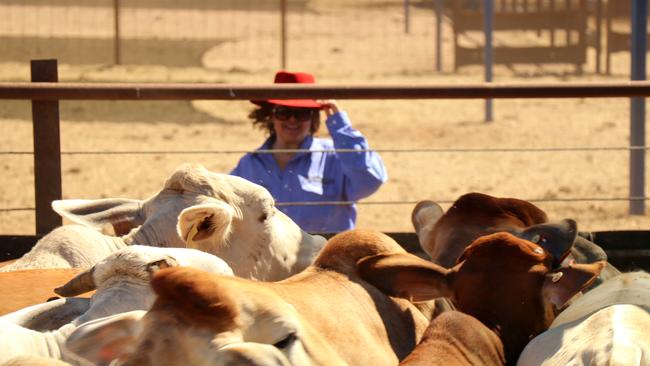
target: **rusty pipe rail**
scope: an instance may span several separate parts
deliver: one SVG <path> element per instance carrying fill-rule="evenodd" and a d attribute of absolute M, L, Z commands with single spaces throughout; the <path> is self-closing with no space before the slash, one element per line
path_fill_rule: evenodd
<path fill-rule="evenodd" d="M 181 84 L 153 83 L 83 83 L 61 82 L 57 83 L 39 82 L 0 82 L 0 99 L 23 99 L 44 101 L 59 100 L 251 100 L 308 98 L 313 99 L 473 99 L 500 98 L 571 98 L 596 97 L 606 98 L 619 97 L 650 97 L 650 81 L 626 81 L 621 82 L 563 83 L 491 83 L 428 85 L 395 85 L 391 86 L 363 85 L 240 85 L 188 83 Z"/>

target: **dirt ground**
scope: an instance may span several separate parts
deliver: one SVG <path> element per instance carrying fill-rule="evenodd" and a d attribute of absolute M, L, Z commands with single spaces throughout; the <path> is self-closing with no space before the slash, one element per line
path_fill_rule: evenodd
<path fill-rule="evenodd" d="M 340 105 L 349 112 L 354 126 L 363 132 L 373 148 L 379 150 L 389 172 L 389 181 L 375 194 L 360 203 L 358 226 L 386 231 L 411 231 L 410 213 L 417 200 L 432 199 L 443 203 L 444 208 L 465 192 L 481 192 L 498 196 L 533 200 L 553 218 L 574 218 L 582 230 L 649 230 L 650 215 L 628 215 L 628 197 L 630 103 L 628 99 L 515 99 L 494 101 L 494 121 L 484 122 L 484 100 L 340 100 Z M 146 198 L 158 191 L 169 174 L 183 162 L 196 162 L 216 172 L 229 172 L 243 152 L 258 148 L 265 137 L 246 120 L 250 102 L 214 101 L 170 102 L 66 101 L 61 102 L 61 142 L 64 198 L 96 198 L 113 197 Z M 425 14 L 414 10 L 412 34 L 399 33 L 403 25 L 394 14 L 386 21 L 383 33 L 364 33 L 354 28 L 354 14 L 331 16 L 341 21 L 338 39 L 322 30 L 291 40 L 289 69 L 314 72 L 319 83 L 343 85 L 360 84 L 442 84 L 475 83 L 483 80 L 482 67 L 469 66 L 452 73 L 451 31 L 447 22 L 444 27 L 443 72 L 434 71 L 431 21 L 414 22 Z M 60 62 L 59 79 L 63 81 L 104 82 L 193 82 L 247 84 L 269 84 L 278 65 L 277 38 L 271 37 L 238 37 L 202 51 L 195 66 L 166 66 L 153 64 L 114 66 L 103 63 L 80 64 Z M 1 183 L 0 188 L 0 234 L 34 234 L 34 211 L 13 209 L 33 207 L 33 156 L 19 153 L 32 151 L 32 128 L 29 102 L 0 100 Z M 621 52 L 612 58 L 613 74 L 609 76 L 595 74 L 595 52 L 590 48 L 583 74 L 576 73 L 573 65 L 531 65 L 497 66 L 494 71 L 495 82 L 556 82 L 629 80 L 629 57 Z M 29 81 L 29 61 L 8 61 L 0 63 L 0 81 Z M 312 11 L 304 13 L 300 30 L 317 21 L 335 28 L 322 2 L 309 2 Z M 258 51 L 246 58 L 228 57 L 253 49 Z M 230 12 L 229 18 L 240 16 L 246 24 L 244 13 Z M 88 154 L 92 152 L 131 152 L 127 154 Z M 501 149 L 505 151 L 465 151 L 461 150 Z M 597 147 L 620 148 L 607 150 L 590 150 Z M 265 23 L 268 12 L 259 15 Z M 531 148 L 545 151 L 520 151 Z M 164 18 L 164 9 L 156 16 Z M 61 52 L 61 59 L 71 56 Z"/>

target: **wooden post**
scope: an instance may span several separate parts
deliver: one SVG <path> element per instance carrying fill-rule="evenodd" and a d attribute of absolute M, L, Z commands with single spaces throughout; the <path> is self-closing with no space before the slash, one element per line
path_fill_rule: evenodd
<path fill-rule="evenodd" d="M 281 68 L 286 70 L 287 64 L 287 0 L 280 0 L 281 24 Z"/>
<path fill-rule="evenodd" d="M 33 136 L 34 164 L 35 206 L 35 212 L 36 234 L 43 235 L 55 228 L 62 225 L 62 218 L 51 209 L 51 202 L 62 198 L 60 137 L 59 106 L 59 101 L 42 101 L 32 100 Z M 31 82 L 58 82 L 57 60 L 31 60 Z"/>
<path fill-rule="evenodd" d="M 121 45 L 120 24 L 120 9 L 119 0 L 114 0 L 114 63 L 117 65 L 121 64 Z"/>

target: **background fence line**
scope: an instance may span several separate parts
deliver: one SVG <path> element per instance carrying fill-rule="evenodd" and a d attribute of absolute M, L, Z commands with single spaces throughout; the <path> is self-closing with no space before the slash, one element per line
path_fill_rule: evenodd
<path fill-rule="evenodd" d="M 62 86 L 54 82 L 38 82 L 31 86 L 27 83 L 0 83 L 0 99 L 32 99 L 33 109 L 36 209 L 36 233 L 43 234 L 62 224 L 61 217 L 50 208 L 52 200 L 61 199 L 61 178 L 58 100 L 67 98 L 80 99 L 105 99 L 138 100 L 151 98 L 164 100 L 206 98 L 231 100 L 246 99 L 261 100 L 270 98 L 285 99 L 300 97 L 318 99 L 332 97 L 331 92 L 341 99 L 370 98 L 460 98 L 464 97 L 485 98 L 517 98 L 548 97 L 555 93 L 562 97 L 601 97 L 606 96 L 631 97 L 650 97 L 650 81 L 631 81 L 627 82 L 564 84 L 483 84 L 467 86 L 413 86 L 381 87 L 276 85 L 267 87 L 247 86 L 180 84 L 176 85 L 114 84 L 93 85 L 82 83 L 68 83 Z M 57 60 L 40 60 L 32 62 L 33 75 L 55 75 L 43 79 L 56 81 Z M 643 194 L 630 194 L 627 201 L 637 209 L 645 203 L 646 198 Z M 631 152 L 645 151 L 645 146 L 629 146 Z M 645 178 L 645 170 L 638 172 L 630 172 L 630 176 Z M 49 133 L 43 133 L 42 126 L 48 126 Z M 631 181 L 630 186 L 639 183 Z"/>
<path fill-rule="evenodd" d="M 327 201 L 329 202 L 317 201 L 287 202 L 275 202 L 275 206 L 314 206 L 321 205 L 325 206 L 332 205 L 349 205 L 353 204 L 362 205 L 415 205 L 420 201 L 406 200 L 393 200 L 391 201 Z M 625 201 L 649 201 L 650 197 L 575 197 L 573 198 L 520 198 L 526 201 L 534 203 L 551 202 L 602 202 Z M 0 208 L 0 212 L 23 211 L 35 211 L 35 207 L 19 207 L 15 208 Z M 456 200 L 450 199 L 441 199 L 435 201 L 440 204 L 452 204 Z"/>
<path fill-rule="evenodd" d="M 391 148 L 355 149 L 300 149 L 246 150 L 155 150 L 107 151 L 61 151 L 60 155 L 130 155 L 185 154 L 242 154 L 254 152 L 260 154 L 321 152 L 354 153 L 362 152 L 415 153 L 429 152 L 442 153 L 482 153 L 505 152 L 567 152 L 590 151 L 631 151 L 650 150 L 650 146 L 628 146 L 624 147 L 598 146 L 593 147 L 555 147 L 533 148 L 410 148 L 397 149 Z M 34 151 L 0 151 L 0 155 L 32 155 Z"/>
<path fill-rule="evenodd" d="M 32 0 L 28 1 L 6 0 L 0 5 L 0 13 L 7 25 L 0 27 L 0 36 L 6 39 L 0 43 L 0 61 L 14 61 L 24 58 L 41 58 L 49 49 L 69 49 L 78 46 L 84 50 L 83 55 L 67 57 L 63 62 L 80 63 L 129 64 L 146 63 L 157 56 L 160 64 L 189 66 L 206 62 L 201 57 L 215 49 L 224 49 L 230 57 L 239 58 L 232 65 L 243 64 L 260 50 L 275 67 L 303 67 L 310 56 L 325 57 L 343 51 L 357 54 L 379 56 L 381 51 L 356 42 L 343 46 L 330 40 L 345 34 L 358 38 L 372 38 L 409 56 L 402 61 L 417 68 L 442 71 L 442 43 L 449 43 L 446 51 L 455 53 L 452 67 L 483 63 L 482 47 L 470 33 L 493 28 L 496 41 L 501 31 L 536 32 L 535 42 L 526 46 L 499 43 L 495 61 L 502 64 L 516 62 L 573 63 L 580 69 L 586 61 L 588 47 L 595 50 L 595 72 L 601 73 L 601 61 L 603 50 L 607 61 L 606 73 L 610 74 L 610 59 L 612 53 L 630 50 L 625 38 L 630 32 L 612 27 L 618 20 L 630 18 L 630 0 L 523 0 L 517 1 L 493 0 L 494 18 L 491 28 L 484 23 L 493 17 L 482 18 L 484 1 L 404 0 L 311 1 L 305 0 L 188 0 L 177 4 L 162 0 Z M 318 45 L 304 42 L 304 35 L 318 37 Z M 247 25 L 235 20 L 235 14 L 248 19 Z M 418 39 L 420 43 L 408 43 L 411 39 Z M 443 22 L 449 24 L 443 32 Z"/>

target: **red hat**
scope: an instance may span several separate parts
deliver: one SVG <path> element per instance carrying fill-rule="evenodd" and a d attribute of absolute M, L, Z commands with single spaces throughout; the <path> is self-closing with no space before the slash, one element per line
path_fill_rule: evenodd
<path fill-rule="evenodd" d="M 274 84 L 285 83 L 314 84 L 315 80 L 314 76 L 308 73 L 298 72 L 278 71 L 275 76 Z M 271 99 L 264 101 L 250 101 L 253 103 L 260 105 L 267 103 L 291 107 L 312 108 L 323 108 L 322 104 L 312 99 Z"/>

